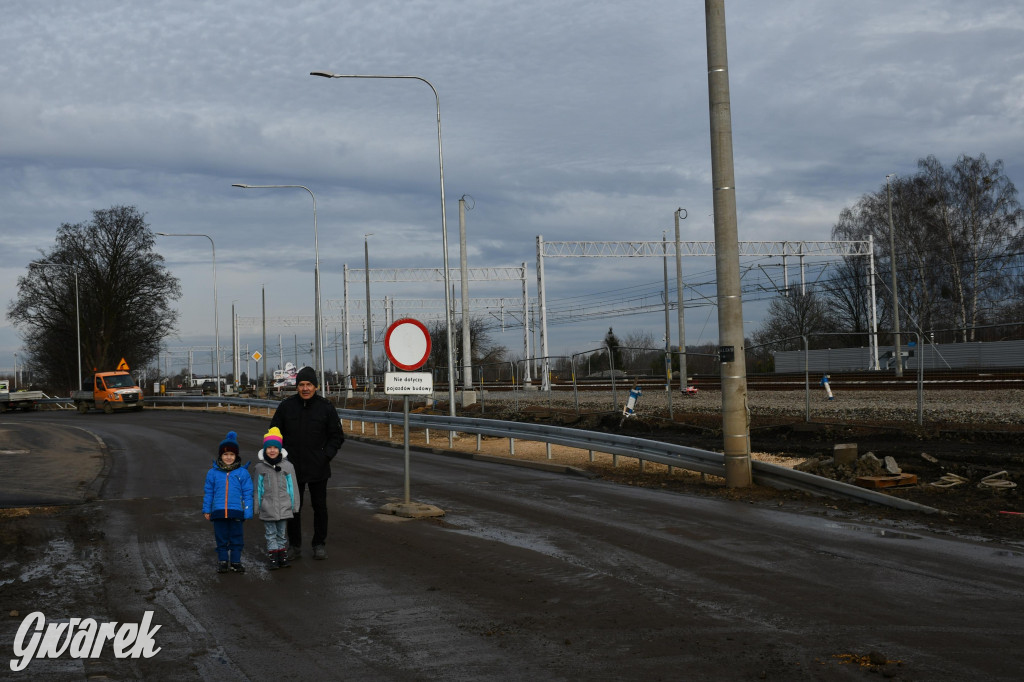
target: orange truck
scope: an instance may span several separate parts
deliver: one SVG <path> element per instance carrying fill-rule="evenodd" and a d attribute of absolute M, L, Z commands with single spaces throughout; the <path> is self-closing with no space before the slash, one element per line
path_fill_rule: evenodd
<path fill-rule="evenodd" d="M 129 372 L 125 371 L 95 372 L 92 383 L 92 390 L 73 391 L 71 397 L 79 413 L 85 414 L 92 408 L 101 409 L 108 414 L 112 413 L 116 410 L 131 409 L 140 411 L 143 407 L 143 392 Z"/>

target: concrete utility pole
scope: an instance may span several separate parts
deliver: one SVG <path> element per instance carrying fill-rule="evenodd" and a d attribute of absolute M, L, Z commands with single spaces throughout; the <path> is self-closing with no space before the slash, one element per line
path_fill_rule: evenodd
<path fill-rule="evenodd" d="M 465 194 L 459 200 L 460 254 L 460 263 L 461 283 L 460 287 L 462 319 L 462 357 L 463 387 L 466 392 L 473 389 L 472 377 L 472 365 L 469 303 L 468 272 L 466 229 L 466 209 Z"/>
<path fill-rule="evenodd" d="M 674 213 L 676 255 L 675 253 L 676 269 L 677 303 L 678 354 L 678 360 L 680 375 L 679 382 L 680 390 L 685 390 L 687 386 L 686 351 L 684 315 L 683 283 L 681 269 L 680 218 L 685 219 L 687 215 L 686 209 L 678 208 Z"/>
<path fill-rule="evenodd" d="M 895 174 L 887 174 L 886 179 L 888 206 L 891 281 L 893 309 L 894 356 L 895 364 L 895 377 L 903 377 L 901 350 L 899 307 L 897 289 L 897 271 L 894 235 L 894 225 L 892 215 L 892 202 L 889 178 Z"/>
<path fill-rule="evenodd" d="M 672 372 L 671 353 L 670 312 L 668 277 L 667 234 L 663 231 L 663 268 L 664 294 L 664 305 L 665 337 L 664 344 L 665 354 L 664 358 L 666 374 L 666 381 L 665 385 L 669 415 L 670 419 L 674 419 L 673 410 L 671 386 L 671 376 Z"/>
<path fill-rule="evenodd" d="M 739 251 L 736 210 L 724 0 L 705 0 L 710 124 L 715 235 L 718 314 L 720 349 L 725 477 L 727 487 L 748 487 L 752 484 L 743 329 L 742 303 L 739 270 Z"/>
<path fill-rule="evenodd" d="M 372 382 L 374 365 L 373 362 L 373 350 L 371 302 L 368 251 L 368 237 L 374 233 L 364 234 L 364 250 L 366 301 L 365 325 L 364 326 L 366 337 L 365 357 L 366 371 L 365 373 L 368 385 Z"/>
<path fill-rule="evenodd" d="M 261 287 L 262 309 L 262 347 L 263 361 L 261 365 L 262 369 L 262 382 L 264 391 L 264 395 L 268 395 L 267 388 L 267 357 L 268 353 L 266 339 L 266 323 L 265 300 L 265 285 Z"/>
<path fill-rule="evenodd" d="M 232 382 L 233 386 L 237 387 L 238 381 L 238 350 L 237 327 L 237 321 L 234 302 L 236 301 L 232 301 Z"/>

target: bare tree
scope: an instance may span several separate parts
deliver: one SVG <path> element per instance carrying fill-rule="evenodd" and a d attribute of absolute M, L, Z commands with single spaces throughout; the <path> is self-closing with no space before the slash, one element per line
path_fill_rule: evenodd
<path fill-rule="evenodd" d="M 820 290 L 832 312 L 833 321 L 837 329 L 851 332 L 851 338 L 847 341 L 856 343 L 859 335 L 871 332 L 871 310 L 870 281 L 871 273 L 868 260 L 862 256 L 847 256 L 834 269 L 835 275 L 828 281 L 822 283 Z M 846 208 L 841 212 L 839 220 L 832 230 L 832 239 L 840 241 L 855 241 L 863 239 L 857 217 L 853 209 Z"/>
<path fill-rule="evenodd" d="M 830 332 L 834 330 L 833 320 L 824 298 L 813 289 L 808 289 L 806 293 L 791 292 L 789 296 L 780 296 L 773 299 L 769 305 L 768 314 L 761 326 L 752 334 L 752 341 L 757 345 L 775 344 L 779 350 L 794 350 L 802 348 L 802 342 L 796 337 L 808 336 L 811 347 L 827 345 L 827 340 L 813 338 L 815 333 Z"/>
<path fill-rule="evenodd" d="M 471 361 L 474 366 L 503 362 L 508 352 L 505 347 L 494 343 L 489 334 L 487 325 L 484 319 L 475 317 L 470 317 L 470 341 L 472 356 Z M 426 367 L 436 369 L 447 367 L 448 361 L 446 327 L 444 321 L 437 321 L 427 326 L 431 339 L 431 350 Z M 463 352 L 461 334 L 453 334 L 453 339 L 455 343 L 455 354 L 457 369 L 461 372 L 461 363 L 458 359 Z"/>
<path fill-rule="evenodd" d="M 1007 293 L 1009 281 L 1000 266 L 1020 243 L 1020 225 L 1022 214 L 1015 187 L 1004 174 L 1002 160 L 991 163 L 983 154 L 976 158 L 961 156 L 951 169 L 951 192 L 954 208 L 951 225 L 954 236 L 952 240 L 963 244 L 961 259 L 949 263 L 949 270 L 957 272 L 954 301 L 958 309 L 958 320 L 964 329 L 963 341 L 974 340 L 974 326 L 990 321 L 999 300 Z"/>
<path fill-rule="evenodd" d="M 52 383 L 71 378 L 77 373 L 75 283 L 75 272 L 78 276 L 83 372 L 114 369 L 123 357 L 131 367 L 142 367 L 156 358 L 161 341 L 173 331 L 177 316 L 170 303 L 180 297 L 179 281 L 163 266 L 163 258 L 152 250 L 154 237 L 142 214 L 134 206 L 114 206 L 109 209 L 95 211 L 89 223 L 62 224 L 58 229 L 54 248 L 41 252 L 41 258 L 35 264 L 56 263 L 67 267 L 32 267 L 18 279 L 16 298 L 10 302 L 7 314 L 18 329 L 29 356 L 31 366 Z M 69 382 L 77 388 L 80 378 Z"/>
<path fill-rule="evenodd" d="M 973 340 L 975 326 L 1008 320 L 1000 318 L 1015 309 L 1008 303 L 1024 286 L 1016 257 L 1024 243 L 1021 208 L 1014 185 L 1004 174 L 1002 161 L 990 163 L 983 154 L 976 158 L 961 155 L 950 169 L 945 168 L 933 155 L 919 160 L 916 175 L 896 178 L 875 192 L 864 195 L 853 207 L 844 209 L 832 231 L 835 239 L 874 239 L 881 328 L 893 328 L 892 296 L 889 287 L 891 269 L 896 268 L 901 320 L 907 320 L 903 327 L 921 330 L 943 327 L 957 327 L 963 340 Z M 855 260 L 849 258 L 825 292 L 837 310 L 837 323 L 845 330 L 860 332 L 866 311 L 860 303 L 867 298 L 860 289 L 864 276 Z M 889 246 L 889 193 L 896 250 L 894 262 Z"/>
<path fill-rule="evenodd" d="M 653 333 L 642 329 L 629 332 L 625 337 L 622 344 L 623 369 L 634 371 L 660 367 L 664 361 L 664 354 L 655 340 Z"/>

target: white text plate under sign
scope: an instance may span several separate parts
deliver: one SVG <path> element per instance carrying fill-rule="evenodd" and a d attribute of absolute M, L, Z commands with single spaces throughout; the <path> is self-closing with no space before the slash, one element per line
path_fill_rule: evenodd
<path fill-rule="evenodd" d="M 385 376 L 385 393 L 391 395 L 430 395 L 433 391 L 432 373 L 427 372 L 387 372 Z"/>

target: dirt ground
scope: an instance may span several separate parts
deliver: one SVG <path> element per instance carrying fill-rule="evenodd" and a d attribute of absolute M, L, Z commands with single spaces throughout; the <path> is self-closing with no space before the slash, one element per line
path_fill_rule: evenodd
<path fill-rule="evenodd" d="M 917 484 L 886 488 L 883 492 L 937 509 L 941 514 L 922 514 L 849 501 L 818 498 L 797 491 L 781 491 L 757 485 L 747 488 L 727 488 L 723 479 L 675 469 L 670 475 L 666 466 L 646 462 L 642 471 L 636 459 L 594 453 L 557 446 L 547 447 L 541 443 L 516 442 L 511 456 L 507 439 L 483 438 L 480 453 L 564 464 L 622 484 L 677 490 L 692 494 L 723 497 L 761 505 L 822 507 L 846 512 L 853 516 L 901 521 L 925 525 L 934 530 L 992 539 L 1024 541 L 1024 447 L 1024 427 L 1012 424 L 933 423 L 909 428 L 905 423 L 818 421 L 807 424 L 802 418 L 751 416 L 752 457 L 784 466 L 796 466 L 809 460 L 823 460 L 815 472 L 853 484 L 856 472 L 827 466 L 834 444 L 856 443 L 859 457 L 872 452 L 880 461 L 890 455 L 903 472 L 917 476 Z M 618 413 L 600 412 L 576 414 L 575 410 L 527 404 L 514 411 L 480 413 L 477 405 L 460 411 L 460 416 L 481 416 L 620 433 L 716 451 L 722 450 L 721 421 L 719 415 L 699 414 L 678 415 L 671 421 L 664 417 L 636 417 L 623 421 Z M 347 422 L 344 428 L 353 435 L 389 441 L 386 427 Z M 428 445 L 422 432 L 413 434 L 410 444 L 448 450 L 447 432 L 435 432 Z M 476 436 L 463 436 L 455 441 L 455 450 L 477 451 Z M 386 401 L 369 401 L 365 409 L 386 409 Z M 1008 482 L 994 486 L 981 483 L 989 475 Z M 949 485 L 950 473 L 967 480 Z M 401 443 L 400 429 L 394 429 L 393 443 Z M 445 404 L 434 408 L 446 414 Z"/>

